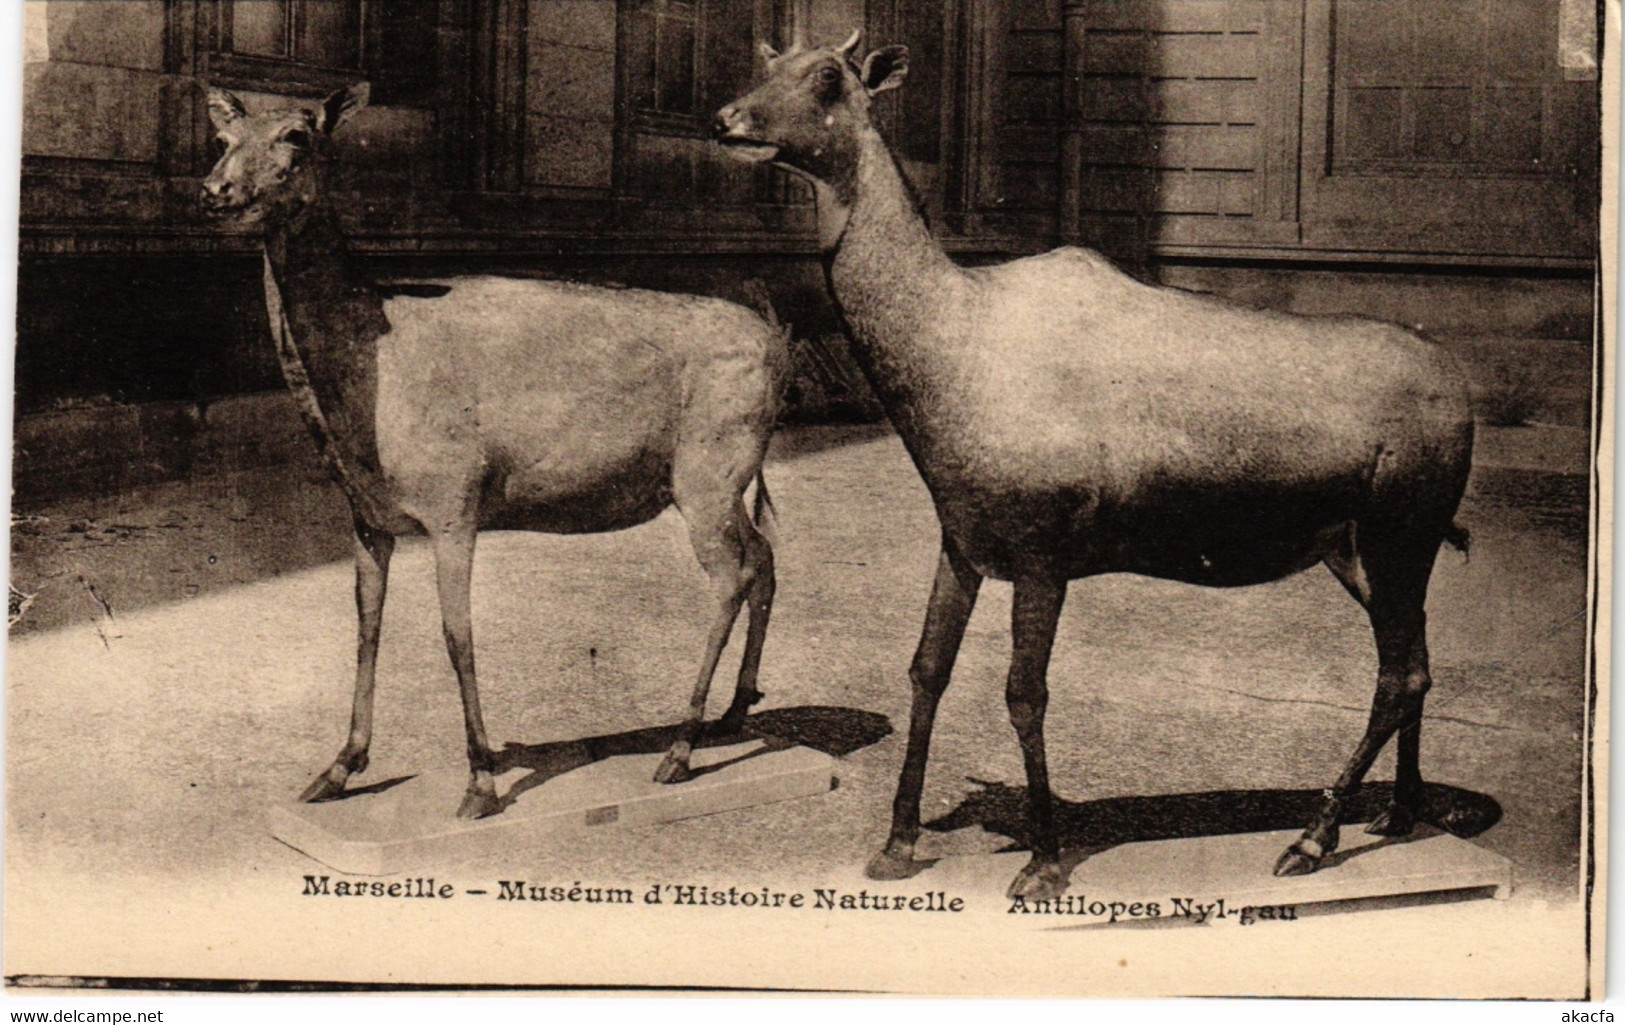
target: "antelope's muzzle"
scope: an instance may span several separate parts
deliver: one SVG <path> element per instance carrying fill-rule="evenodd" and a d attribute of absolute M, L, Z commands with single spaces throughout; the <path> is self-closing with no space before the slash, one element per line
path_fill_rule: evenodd
<path fill-rule="evenodd" d="M 736 105 L 730 105 L 721 109 L 713 121 L 712 130 L 713 138 L 727 150 L 737 156 L 750 161 L 765 161 L 773 159 L 778 153 L 778 146 L 757 138 L 752 134 L 755 130 L 754 119 Z"/>
<path fill-rule="evenodd" d="M 247 203 L 244 191 L 236 186 L 229 180 L 211 177 L 204 182 L 199 197 L 200 206 L 207 213 L 216 214 L 227 213 L 241 208 Z"/>

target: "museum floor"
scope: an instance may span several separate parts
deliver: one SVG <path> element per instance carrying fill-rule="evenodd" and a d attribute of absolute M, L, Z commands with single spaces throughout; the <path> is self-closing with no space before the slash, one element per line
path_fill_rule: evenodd
<path fill-rule="evenodd" d="M 342 500 L 315 465 L 302 463 L 29 511 L 14 540 L 13 581 L 37 597 L 10 642 L 7 704 L 7 899 L 16 908 L 76 890 L 84 900 L 117 901 L 136 879 L 157 890 L 246 882 L 293 891 L 315 864 L 267 835 L 264 809 L 295 794 L 334 754 L 346 725 L 354 650 L 349 537 Z M 1221 592 L 1124 576 L 1075 583 L 1052 660 L 1048 748 L 1068 844 L 1087 845 L 1192 831 L 1297 827 L 1308 793 L 1333 779 L 1365 724 L 1376 663 L 1365 615 L 1320 567 L 1277 585 Z M 909 710 L 906 675 L 935 561 L 931 503 L 897 439 L 883 427 L 798 427 L 781 432 L 769 463 L 780 587 L 766 652 L 758 726 L 843 754 L 839 788 L 826 795 L 665 825 L 573 836 L 455 868 L 466 878 L 772 884 L 785 880 L 852 879 L 883 838 Z M 1501 815 L 1473 841 L 1514 861 L 1516 902 L 1561 905 L 1577 900 L 1586 620 L 1587 492 L 1585 437 L 1576 427 L 1484 428 L 1462 520 L 1474 534 L 1471 558 L 1442 554 L 1428 608 L 1435 682 L 1423 734 L 1423 773 Z M 638 731 L 680 719 L 712 609 L 675 513 L 651 525 L 600 537 L 483 534 L 475 573 L 475 630 L 486 718 L 494 742 L 531 745 Z M 925 794 L 924 856 L 993 852 L 1020 842 L 1021 756 L 1003 706 L 1010 587 L 986 586 L 940 713 Z M 410 540 L 396 554 L 385 621 L 373 762 L 363 784 L 462 759 L 461 713 L 438 627 L 427 547 Z M 720 710 L 733 683 L 726 660 L 712 698 Z M 1199 815 L 1167 795 L 1214 795 Z M 1243 827 L 1226 821 L 1226 808 L 1250 808 Z M 1391 779 L 1391 752 L 1371 778 Z"/>

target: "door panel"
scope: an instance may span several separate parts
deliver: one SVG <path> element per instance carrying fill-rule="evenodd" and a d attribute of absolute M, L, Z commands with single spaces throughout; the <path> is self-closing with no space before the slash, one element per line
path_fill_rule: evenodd
<path fill-rule="evenodd" d="M 1305 28 L 1304 138 L 1302 208 L 1304 244 L 1313 248 L 1565 258 L 1590 256 L 1595 242 L 1595 154 L 1588 142 L 1598 118 L 1593 84 L 1567 80 L 1559 63 L 1559 0 L 1307 0 Z"/>

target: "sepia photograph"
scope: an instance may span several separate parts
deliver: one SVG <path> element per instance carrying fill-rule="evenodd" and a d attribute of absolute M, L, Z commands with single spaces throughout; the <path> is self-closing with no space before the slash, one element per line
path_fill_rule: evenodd
<path fill-rule="evenodd" d="M 1006 997 L 1294 997 L 1601 1001 L 1605 990 L 1620 5 L 1617 0 L 25 0 L 7 51 L 21 64 L 16 189 L 9 600 L 5 677 L 3 977 L 7 994 L 686 992 Z"/>

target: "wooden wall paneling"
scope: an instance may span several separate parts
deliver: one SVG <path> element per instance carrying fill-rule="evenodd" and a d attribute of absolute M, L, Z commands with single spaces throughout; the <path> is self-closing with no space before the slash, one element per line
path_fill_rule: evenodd
<path fill-rule="evenodd" d="M 1558 0 L 1483 0 L 1471 5 L 1440 5 L 1414 0 L 1307 0 L 1305 37 L 1303 203 L 1304 243 L 1319 249 L 1559 260 L 1588 259 L 1595 245 L 1594 131 L 1598 122 L 1594 86 L 1567 80 L 1558 60 Z"/>
<path fill-rule="evenodd" d="M 523 169 L 527 0 L 490 0 L 490 4 L 476 4 L 483 17 L 476 30 L 474 92 L 478 123 L 476 165 L 478 186 L 484 192 L 517 192 L 521 185 Z"/>
<path fill-rule="evenodd" d="M 808 0 L 709 0 L 671 5 L 684 23 L 691 13 L 693 54 L 690 101 L 672 105 L 671 81 L 664 80 L 652 30 L 666 6 L 654 0 L 623 0 L 617 6 L 616 136 L 613 192 L 620 231 L 660 237 L 798 231 L 803 220 L 810 226 L 811 192 L 803 183 L 774 168 L 741 164 L 710 142 L 710 127 L 714 112 L 758 81 L 764 69 L 756 44 L 767 41 L 783 51 L 808 23 Z"/>
<path fill-rule="evenodd" d="M 966 25 L 965 4 L 975 0 L 942 0 L 942 74 L 937 97 L 940 104 L 939 119 L 938 214 L 943 232 L 957 232 L 963 230 L 963 215 L 968 203 L 966 131 Z"/>
<path fill-rule="evenodd" d="M 802 179 L 771 166 L 758 166 L 755 171 L 756 193 L 756 216 L 761 229 L 777 233 L 800 230 L 809 235 L 815 222 L 813 194 L 809 185 Z M 799 25 L 803 32 L 811 21 L 810 0 L 756 0 L 754 5 L 756 32 L 752 47 L 749 83 L 754 84 L 765 74 L 765 64 L 754 43 L 767 42 L 780 52 L 788 50 L 794 42 Z"/>
<path fill-rule="evenodd" d="M 255 19 L 255 35 L 264 37 L 260 43 L 233 44 L 234 0 L 198 0 L 200 17 L 198 34 L 199 70 L 211 84 L 251 91 L 269 92 L 288 96 L 317 97 L 355 82 L 360 72 L 359 25 L 351 28 L 357 42 L 331 48 L 312 45 L 310 30 L 332 26 L 325 18 L 313 23 L 303 12 L 304 3 L 289 2 L 279 5 L 280 16 Z M 233 51 L 233 45 L 263 45 L 264 52 Z M 295 47 L 299 40 L 315 52 L 301 55 Z"/>
<path fill-rule="evenodd" d="M 1084 4 L 1079 0 L 1067 0 L 1063 5 L 1061 122 L 1059 130 L 1059 194 L 1057 204 L 1057 235 L 1066 243 L 1076 245 L 1085 243 L 1083 177 L 1086 172 L 1088 153 L 1083 136 L 1088 113 L 1092 109 L 1104 113 L 1104 107 L 1092 107 L 1100 93 L 1086 87 L 1080 71 L 1083 51 L 1087 44 L 1088 23 Z M 1137 90 L 1122 90 L 1137 97 L 1143 95 Z"/>
<path fill-rule="evenodd" d="M 373 85 L 373 102 L 382 105 L 433 108 L 439 103 L 441 86 L 450 71 L 442 56 L 442 47 L 456 42 L 445 38 L 448 29 L 456 23 L 447 19 L 448 8 L 462 5 L 463 0 L 361 0 L 361 67 Z"/>
<path fill-rule="evenodd" d="M 1296 241 L 1297 93 L 1301 29 L 1298 0 L 1068 0 L 1066 42 L 1068 78 L 1063 131 L 1062 222 L 1067 237 L 1097 246 L 1130 264 L 1140 263 L 1157 246 L 1227 248 L 1289 245 Z"/>
<path fill-rule="evenodd" d="M 901 158 L 907 159 L 908 140 L 918 134 L 918 126 L 910 126 L 903 119 L 904 98 L 915 86 L 922 84 L 918 76 L 922 62 L 922 43 L 908 33 L 909 8 L 917 5 L 905 0 L 867 0 L 865 7 L 864 36 L 855 55 L 860 62 L 871 50 L 894 43 L 908 46 L 910 50 L 909 71 L 903 87 L 875 98 L 871 107 L 871 117 Z"/>
<path fill-rule="evenodd" d="M 965 236 L 997 235 L 996 216 L 1001 194 L 1001 170 L 998 146 L 998 125 L 1006 90 L 1004 73 L 1009 0 L 961 0 L 957 7 L 949 66 L 956 69 L 953 109 L 953 145 L 948 149 L 954 158 L 945 168 L 945 203 L 949 225 Z"/>
<path fill-rule="evenodd" d="M 902 88 L 879 95 L 873 104 L 873 115 L 881 131 L 890 144 L 933 225 L 941 225 L 944 211 L 942 170 L 945 140 L 951 126 L 951 100 L 944 96 L 949 84 L 944 52 L 950 40 L 948 22 L 957 16 L 957 3 L 934 0 L 869 0 L 865 8 L 865 41 L 859 48 L 860 56 L 885 45 L 906 44 L 910 52 L 908 76 Z"/>
<path fill-rule="evenodd" d="M 912 52 L 909 82 L 898 95 L 896 105 L 902 129 L 899 141 L 906 159 L 920 164 L 941 165 L 943 150 L 942 96 L 951 73 L 944 61 L 949 19 L 954 12 L 952 5 L 926 0 L 914 0 L 905 5 L 903 23 L 884 39 L 877 35 L 874 40 L 878 46 L 895 39 L 910 46 Z"/>
<path fill-rule="evenodd" d="M 1302 98 L 1304 42 L 1304 6 L 1302 0 L 1265 0 L 1262 29 L 1265 46 L 1261 80 L 1258 90 L 1235 90 L 1242 95 L 1231 95 L 1225 117 L 1234 122 L 1251 122 L 1259 126 L 1260 192 L 1256 241 L 1275 244 L 1295 244 L 1301 241 L 1300 168 L 1302 157 Z"/>
<path fill-rule="evenodd" d="M 772 0 L 766 7 L 770 13 L 768 17 L 770 24 L 768 33 L 762 37 L 780 52 L 787 52 L 793 45 L 799 33 L 806 33 L 811 22 L 811 0 Z"/>
<path fill-rule="evenodd" d="M 1047 239 L 1054 237 L 1059 196 L 1059 131 L 1063 122 L 1063 77 L 1064 49 L 1062 5 L 1059 0 L 1008 0 L 1003 57 L 1004 96 L 998 107 L 998 142 L 1001 180 L 997 206 L 1004 214 L 1003 230 L 1023 236 Z"/>
<path fill-rule="evenodd" d="M 615 143 L 612 158 L 611 189 L 616 205 L 616 217 L 618 221 L 634 217 L 641 202 L 634 187 L 636 170 L 635 156 L 637 129 L 635 121 L 637 83 L 628 62 L 619 55 L 630 53 L 634 46 L 635 25 L 625 12 L 625 5 L 618 0 L 616 24 L 615 123 Z"/>
<path fill-rule="evenodd" d="M 742 229 L 759 225 L 754 210 L 761 169 L 739 161 L 710 141 L 715 112 L 753 87 L 761 60 L 757 47 L 756 26 L 766 20 L 772 4 L 754 0 L 748 3 L 728 2 L 714 4 L 706 10 L 700 43 L 701 78 L 698 84 L 696 176 L 696 197 L 701 204 L 718 211 L 711 223 L 720 228 Z"/>
<path fill-rule="evenodd" d="M 434 104 L 439 130 L 440 154 L 440 180 L 451 193 L 464 193 L 477 190 L 478 146 L 477 135 L 479 118 L 476 106 L 474 49 L 477 26 L 474 0 L 441 0 L 437 52 L 438 78 Z"/>
<path fill-rule="evenodd" d="M 614 0 L 532 0 L 528 19 L 525 76 L 525 120 L 524 185 L 535 190 L 586 190 L 606 192 L 612 185 L 617 64 L 617 14 Z"/>
<path fill-rule="evenodd" d="M 161 173 L 170 177 L 192 177 L 206 173 L 209 153 L 205 144 L 207 136 L 206 94 L 197 77 L 200 36 L 199 0 L 168 0 L 165 10 L 164 69 L 166 76 L 160 103 L 160 129 L 159 166 Z"/>
<path fill-rule="evenodd" d="M 120 235 L 127 228 L 149 233 L 163 232 L 178 217 L 189 220 L 196 203 L 191 187 L 171 181 L 171 174 L 190 172 L 191 83 L 176 76 L 188 60 L 185 11 L 162 0 L 120 5 L 29 4 L 22 82 L 23 123 L 19 207 L 25 251 L 36 242 L 50 251 L 83 251 L 87 229 Z"/>
<path fill-rule="evenodd" d="M 630 0 L 619 5 L 619 22 L 630 30 L 622 35 L 618 61 L 628 72 L 624 80 L 631 100 L 629 117 L 635 130 L 628 136 L 628 190 L 647 206 L 638 227 L 647 230 L 657 222 L 670 225 L 670 211 L 693 204 L 695 168 L 689 140 L 697 134 L 692 111 L 693 68 L 690 62 L 687 84 L 689 95 L 682 109 L 672 110 L 673 83 L 661 81 L 663 71 L 668 79 L 673 63 L 670 59 L 674 31 L 685 26 L 661 17 L 662 0 Z M 692 63 L 694 44 L 694 26 L 689 21 L 688 57 Z"/>

